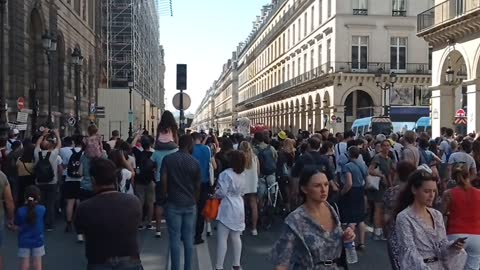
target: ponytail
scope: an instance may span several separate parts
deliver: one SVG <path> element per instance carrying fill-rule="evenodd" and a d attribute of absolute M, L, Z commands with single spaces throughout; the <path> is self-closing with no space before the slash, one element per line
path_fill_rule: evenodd
<path fill-rule="evenodd" d="M 37 204 L 36 200 L 32 197 L 28 197 L 27 200 L 27 223 L 32 226 L 35 225 L 37 218 L 37 217 L 35 209 Z"/>

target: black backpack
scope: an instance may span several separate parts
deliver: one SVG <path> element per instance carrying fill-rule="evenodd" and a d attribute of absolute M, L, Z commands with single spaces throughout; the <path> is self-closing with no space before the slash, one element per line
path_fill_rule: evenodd
<path fill-rule="evenodd" d="M 81 162 L 80 161 L 81 157 L 83 153 L 83 149 L 78 152 L 77 153 L 73 147 L 72 150 L 72 154 L 69 159 L 67 167 L 67 176 L 73 178 L 81 178 L 81 177 L 80 170 L 79 172 Z"/>
<path fill-rule="evenodd" d="M 35 166 L 35 172 L 38 184 L 39 183 L 48 183 L 54 180 L 54 171 L 51 165 L 49 160 L 51 153 L 52 152 L 47 152 L 46 156 L 44 157 L 42 156 L 42 152 L 39 152 L 39 159 Z"/>
<path fill-rule="evenodd" d="M 277 166 L 276 161 L 274 160 L 272 148 L 269 144 L 266 148 L 262 149 L 258 148 L 258 157 L 260 164 L 260 173 L 264 176 L 272 175 L 276 172 Z"/>
<path fill-rule="evenodd" d="M 153 153 L 149 151 L 143 151 L 141 154 L 141 158 L 138 166 L 139 172 L 136 176 L 135 179 L 138 183 L 146 185 L 150 184 L 154 179 L 155 168 L 155 164 L 151 159 L 151 157 Z"/>

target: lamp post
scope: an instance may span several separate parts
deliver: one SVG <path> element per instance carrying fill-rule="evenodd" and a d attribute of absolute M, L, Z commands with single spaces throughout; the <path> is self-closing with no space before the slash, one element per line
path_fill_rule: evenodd
<path fill-rule="evenodd" d="M 7 0 L 0 0 L 0 25 L 1 29 L 0 36 L 0 136 L 5 138 L 9 129 L 7 122 L 7 118 L 6 113 L 7 115 L 6 104 L 6 94 L 5 77 L 4 72 L 5 74 L 4 66 L 5 68 L 5 46 L 4 33 L 5 29 L 4 24 L 5 19 L 6 7 Z"/>
<path fill-rule="evenodd" d="M 47 121 L 46 123 L 47 127 L 51 128 L 53 127 L 52 118 L 52 101 L 51 103 L 52 95 L 52 79 L 51 64 L 52 54 L 56 51 L 57 43 L 56 39 L 52 37 L 50 33 L 47 30 L 44 35 L 42 37 L 42 45 L 46 55 L 48 64 L 48 112 Z"/>
<path fill-rule="evenodd" d="M 75 94 L 74 98 L 75 102 L 75 114 L 76 118 L 75 125 L 75 134 L 79 134 L 81 133 L 80 126 L 80 122 L 81 118 L 80 113 L 81 100 L 80 85 L 80 76 L 81 68 L 83 61 L 83 57 L 79 48 L 75 48 L 71 56 L 72 58 L 72 62 L 75 68 Z"/>
<path fill-rule="evenodd" d="M 129 138 L 132 138 L 133 134 L 133 126 L 132 120 L 133 120 L 132 101 L 132 90 L 134 86 L 134 83 L 132 75 L 130 74 L 128 78 L 129 96 L 129 130 L 128 132 Z"/>
<path fill-rule="evenodd" d="M 395 73 L 391 72 L 389 75 L 389 82 L 384 82 L 383 78 L 384 70 L 381 68 L 379 68 L 376 73 L 375 76 L 375 80 L 377 87 L 384 91 L 384 99 L 383 112 L 383 116 L 389 116 L 388 110 L 387 99 L 387 91 L 388 91 L 395 86 L 393 85 L 397 82 L 397 77 Z"/>

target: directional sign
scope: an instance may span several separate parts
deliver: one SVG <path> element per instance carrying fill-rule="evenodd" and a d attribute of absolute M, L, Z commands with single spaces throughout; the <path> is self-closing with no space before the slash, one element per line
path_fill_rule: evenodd
<path fill-rule="evenodd" d="M 96 112 L 96 107 L 94 102 L 93 101 L 90 105 L 90 113 L 93 114 Z"/>
<path fill-rule="evenodd" d="M 17 119 L 16 121 L 20 123 L 27 123 L 28 121 L 28 113 L 24 112 L 18 112 L 17 115 Z"/>
<path fill-rule="evenodd" d="M 23 97 L 19 97 L 17 100 L 17 107 L 19 111 L 23 110 L 25 106 L 25 102 Z"/>
<path fill-rule="evenodd" d="M 74 117 L 70 117 L 68 120 L 68 122 L 69 126 L 73 126 L 71 127 L 75 126 L 76 122 L 76 119 Z"/>

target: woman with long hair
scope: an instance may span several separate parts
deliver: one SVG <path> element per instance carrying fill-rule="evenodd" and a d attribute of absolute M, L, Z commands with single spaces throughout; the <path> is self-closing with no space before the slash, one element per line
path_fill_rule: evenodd
<path fill-rule="evenodd" d="M 452 176 L 458 186 L 444 191 L 442 203 L 444 207 L 443 212 L 447 219 L 447 233 L 449 241 L 453 241 L 459 238 L 467 238 L 465 241 L 465 247 L 467 254 L 467 260 L 464 270 L 478 270 L 480 267 L 480 190 L 472 186 L 469 170 L 465 163 L 457 163 L 452 170 Z"/>
<path fill-rule="evenodd" d="M 225 170 L 231 167 L 228 156 L 229 152 L 233 151 L 234 150 L 233 143 L 229 138 L 225 137 L 221 139 L 221 145 L 220 149 L 215 155 L 215 162 L 217 166 L 216 170 L 215 171 L 215 175 L 218 179 L 219 174 Z"/>
<path fill-rule="evenodd" d="M 157 127 L 157 138 L 155 146 L 155 149 L 160 150 L 170 150 L 178 148 L 178 132 L 179 132 L 177 123 L 174 116 L 170 111 L 167 110 L 162 113 L 161 119 Z"/>
<path fill-rule="evenodd" d="M 228 157 L 232 168 L 224 170 L 219 177 L 215 196 L 222 199 L 219 208 L 217 220 L 217 253 L 216 270 L 223 269 L 224 260 L 227 250 L 227 241 L 229 237 L 233 246 L 233 270 L 241 270 L 240 264 L 242 247 L 241 237 L 241 233 L 245 228 L 245 222 L 244 203 L 242 198 L 244 189 L 245 179 L 244 168 L 245 170 L 246 158 L 242 151 L 229 151 Z"/>
<path fill-rule="evenodd" d="M 118 183 L 118 190 L 123 193 L 134 194 L 133 189 L 133 179 L 135 172 L 133 168 L 130 164 L 126 159 L 124 154 L 122 150 L 113 150 L 111 153 L 111 159 L 115 164 L 117 166 L 119 178 Z"/>
<path fill-rule="evenodd" d="M 396 170 L 395 185 L 387 189 L 384 195 L 384 205 L 385 235 L 387 239 L 387 249 L 392 268 L 394 270 L 398 270 L 400 269 L 398 261 L 399 254 L 398 241 L 394 229 L 395 225 L 394 214 L 395 208 L 398 203 L 398 198 L 399 194 L 406 186 L 409 175 L 417 169 L 411 162 L 405 161 L 401 161 L 397 163 Z"/>
<path fill-rule="evenodd" d="M 277 165 L 277 169 L 276 176 L 283 193 L 287 195 L 284 198 L 287 211 L 290 212 L 291 210 L 292 200 L 293 194 L 297 194 L 293 190 L 293 184 L 290 180 L 290 172 L 293 165 L 295 161 L 295 154 L 296 150 L 295 145 L 295 140 L 287 138 L 283 142 L 278 152 Z"/>
<path fill-rule="evenodd" d="M 35 175 L 34 166 L 35 168 L 34 152 L 35 146 L 32 144 L 25 144 L 21 157 L 17 160 L 16 165 L 18 173 L 18 193 L 16 205 L 22 205 L 24 200 L 23 199 L 24 194 L 27 187 L 35 184 Z"/>
<path fill-rule="evenodd" d="M 398 240 L 399 254 L 399 263 L 400 269 L 458 270 L 456 269 L 463 269 L 466 259 L 466 255 L 463 247 L 465 244 L 465 238 L 457 238 L 451 245 L 448 241 L 443 218 L 441 213 L 435 209 L 431 208 L 438 191 L 436 180 L 431 173 L 423 169 L 418 169 L 409 176 L 408 183 L 399 195 L 395 218 L 395 231 Z"/>
<path fill-rule="evenodd" d="M 342 230 L 340 220 L 336 211 L 327 201 L 329 189 L 329 182 L 324 172 L 315 167 L 306 167 L 302 172 L 299 182 L 300 190 L 300 195 L 303 200 L 303 204 L 287 216 L 285 220 L 285 228 L 281 236 L 275 243 L 271 253 L 271 258 L 276 270 L 285 270 L 289 269 L 296 270 L 310 269 L 321 270 L 338 270 L 341 266 L 345 266 L 344 262 L 341 258 L 343 243 L 355 241 L 355 234 L 349 226 L 346 230 Z"/>
<path fill-rule="evenodd" d="M 259 162 L 257 157 L 254 153 L 250 143 L 246 141 L 242 141 L 239 146 L 239 150 L 244 153 L 246 159 L 245 166 L 245 183 L 244 188 L 245 200 L 249 207 L 250 207 L 251 215 L 252 228 L 251 232 L 254 236 L 258 235 L 257 227 L 258 217 L 258 211 L 257 194 L 259 171 L 260 171 Z"/>
<path fill-rule="evenodd" d="M 37 186 L 32 185 L 27 187 L 25 190 L 24 199 L 24 205 L 18 209 L 15 221 L 15 229 L 19 232 L 18 241 L 18 255 L 21 259 L 20 268 L 22 270 L 29 270 L 31 264 L 33 269 L 42 270 L 42 258 L 45 254 L 44 241 L 44 228 L 45 230 L 44 220 L 46 209 L 44 206 L 39 204 L 40 198 L 40 191 Z"/>

